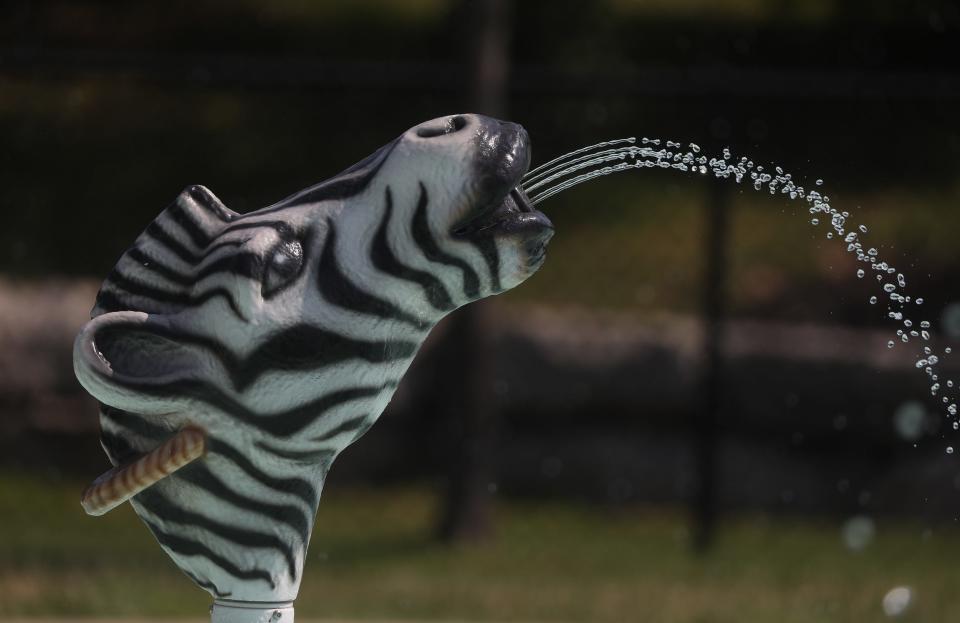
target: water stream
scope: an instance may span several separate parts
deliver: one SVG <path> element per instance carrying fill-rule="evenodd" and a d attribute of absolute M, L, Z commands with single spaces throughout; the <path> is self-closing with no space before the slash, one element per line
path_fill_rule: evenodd
<path fill-rule="evenodd" d="M 845 246 L 861 265 L 856 271 L 858 279 L 875 278 L 878 293 L 869 297 L 869 305 L 886 305 L 888 319 L 896 324 L 895 335 L 887 343 L 888 348 L 917 344 L 915 367 L 927 374 L 931 395 L 940 400 L 954 430 L 960 429 L 955 392 L 958 384 L 952 379 L 941 379 L 937 371 L 943 357 L 952 351 L 946 346 L 937 354 L 931 344 L 931 323 L 920 316 L 924 298 L 908 294 L 906 277 L 894 266 L 882 258 L 878 249 L 867 242 L 869 228 L 851 220 L 849 212 L 837 210 L 822 190 L 823 180 L 819 178 L 807 189 L 779 166 L 765 167 L 744 156 L 737 158 L 726 147 L 719 156 L 711 157 L 702 154 L 699 145 L 667 140 L 629 137 L 601 142 L 572 151 L 531 170 L 524 176 L 521 186 L 535 205 L 577 185 L 611 174 L 646 168 L 670 169 L 682 173 L 727 179 L 739 184 L 746 182 L 757 191 L 766 191 L 806 205 L 812 226 L 826 225 L 825 237 Z M 946 446 L 946 453 L 953 454 L 953 446 Z"/>

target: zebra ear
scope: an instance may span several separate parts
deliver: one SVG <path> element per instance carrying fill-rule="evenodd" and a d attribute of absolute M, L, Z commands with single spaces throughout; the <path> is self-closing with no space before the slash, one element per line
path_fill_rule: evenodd
<path fill-rule="evenodd" d="M 164 317 L 135 311 L 118 311 L 99 315 L 86 324 L 74 342 L 74 365 L 76 376 L 85 389 L 99 401 L 116 408 L 144 414 L 156 414 L 176 412 L 186 399 L 169 390 L 170 383 L 189 378 L 195 378 L 201 374 L 201 362 L 195 352 L 170 337 L 171 333 Z"/>

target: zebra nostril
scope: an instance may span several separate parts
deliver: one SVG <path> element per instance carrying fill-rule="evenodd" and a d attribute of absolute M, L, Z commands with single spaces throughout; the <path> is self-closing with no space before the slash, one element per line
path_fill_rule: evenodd
<path fill-rule="evenodd" d="M 438 120 L 427 125 L 423 125 L 416 130 L 417 137 L 425 138 L 431 138 L 454 133 L 463 129 L 467 124 L 467 119 L 460 115 L 457 115 L 443 120 Z"/>

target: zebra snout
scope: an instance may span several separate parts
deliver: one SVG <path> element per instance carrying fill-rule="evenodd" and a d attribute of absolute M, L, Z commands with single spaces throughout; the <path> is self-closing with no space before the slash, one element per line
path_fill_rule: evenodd
<path fill-rule="evenodd" d="M 418 137 L 427 139 L 456 133 L 465 128 L 468 124 L 467 118 L 462 115 L 455 115 L 448 117 L 435 119 L 424 123 L 417 127 L 415 132 Z"/>
<path fill-rule="evenodd" d="M 528 170 L 531 158 L 530 140 L 529 135 L 523 126 L 486 117 L 479 117 L 479 122 L 475 137 L 476 152 L 474 165 L 478 183 L 482 190 L 480 194 L 487 193 L 495 195 L 498 201 L 511 189 L 518 185 L 524 173 Z"/>

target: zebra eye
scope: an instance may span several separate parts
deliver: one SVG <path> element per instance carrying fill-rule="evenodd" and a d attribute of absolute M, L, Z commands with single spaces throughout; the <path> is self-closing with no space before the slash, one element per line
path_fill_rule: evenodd
<path fill-rule="evenodd" d="M 278 293 L 290 284 L 300 272 L 303 264 L 303 252 L 301 244 L 296 241 L 287 241 L 277 244 L 269 253 L 262 278 L 262 296 L 266 299 Z"/>

